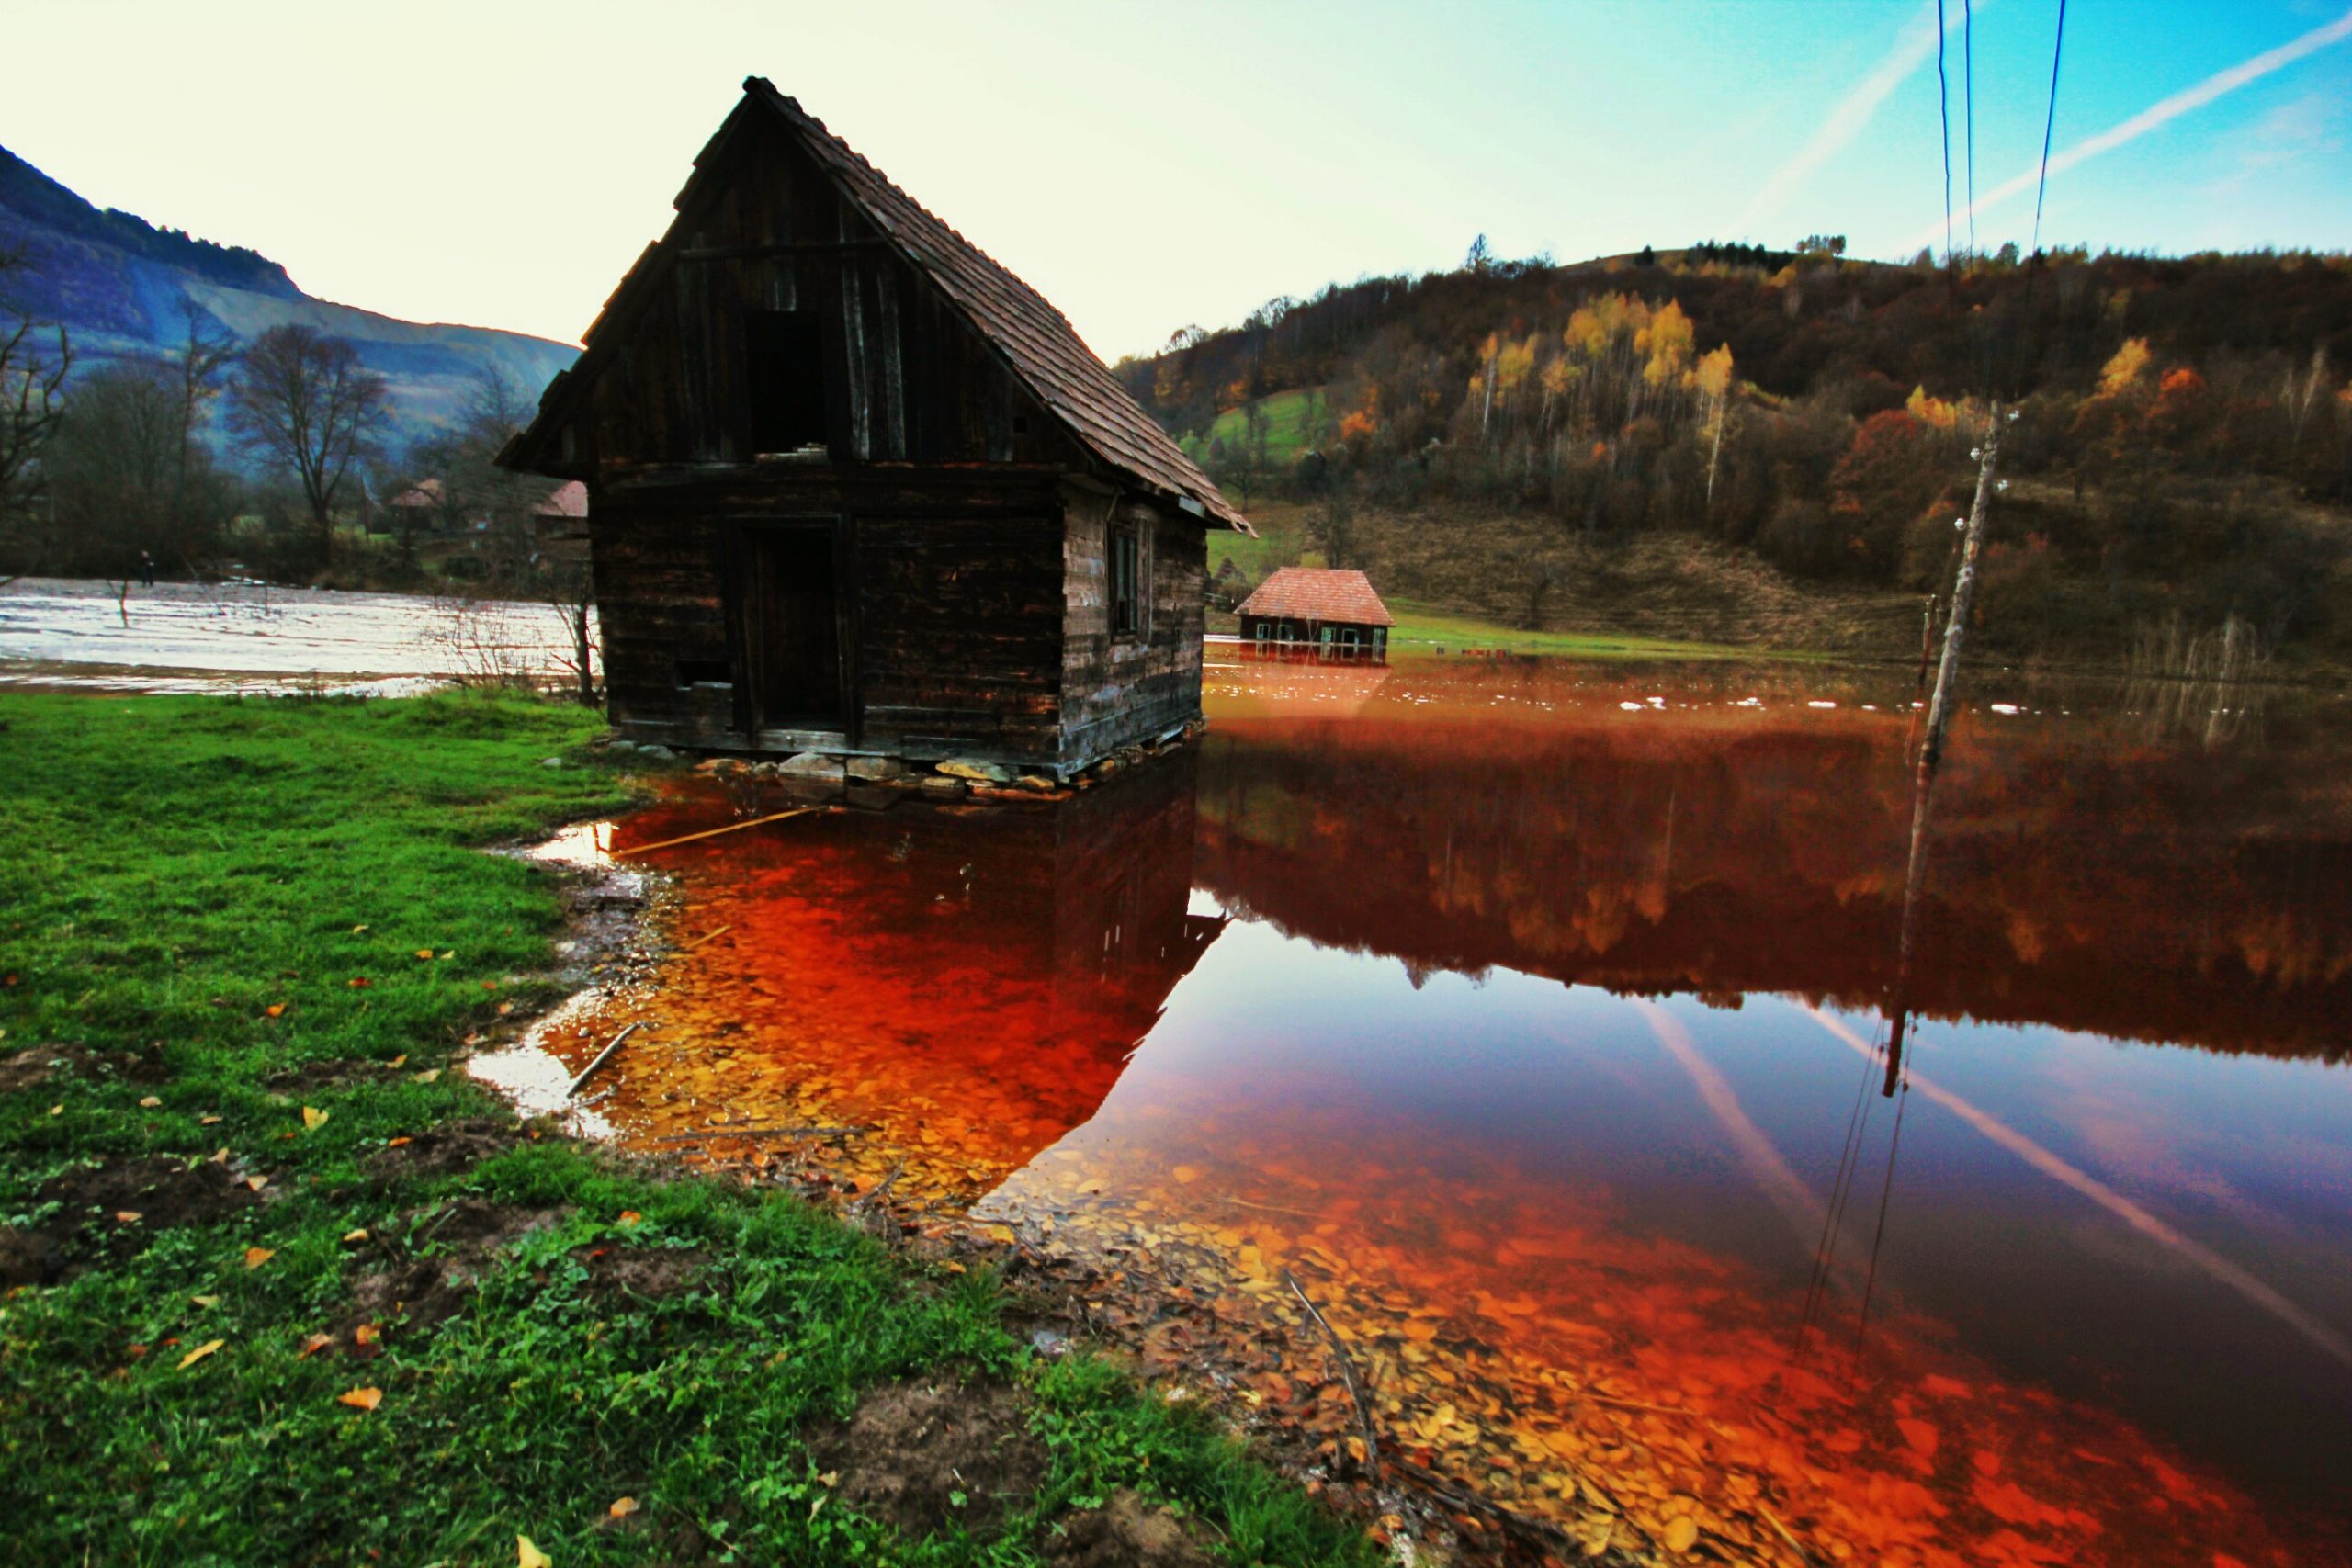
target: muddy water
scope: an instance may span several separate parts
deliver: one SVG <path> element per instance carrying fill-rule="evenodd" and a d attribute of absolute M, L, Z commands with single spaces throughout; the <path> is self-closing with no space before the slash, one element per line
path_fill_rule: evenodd
<path fill-rule="evenodd" d="M 570 637 L 557 611 L 545 604 L 231 584 L 166 583 L 132 587 L 119 604 L 111 583 L 23 578 L 0 588 L 0 684 L 125 692 L 253 692 L 324 688 L 373 694 L 402 694 L 457 679 L 503 674 L 560 679 L 568 669 Z"/>
<path fill-rule="evenodd" d="M 1213 670 L 1210 736 L 1190 753 L 1055 807 L 898 807 L 796 819 L 644 857 L 675 876 L 674 953 L 656 988 L 592 999 L 543 1035 L 539 1071 L 560 1080 L 626 1020 L 650 1021 L 598 1088 L 590 1115 L 624 1142 L 866 1190 L 888 1177 L 902 1210 L 991 1226 L 1096 1271 L 1099 1321 L 1172 1373 L 1231 1372 L 1246 1404 L 1321 1438 L 1344 1473 L 1363 1438 L 1301 1292 L 1320 1306 L 1364 1375 L 1385 1455 L 1594 1543 L 1763 1562 L 2188 1563 L 2345 1562 L 2352 1413 L 2352 720 L 2327 700 L 1983 684 L 1940 783 L 1898 1070 L 1885 1063 L 1911 802 L 1902 677 L 1431 662 L 1379 670 Z M 652 842 L 776 806 L 709 791 L 620 822 L 586 848 Z"/>

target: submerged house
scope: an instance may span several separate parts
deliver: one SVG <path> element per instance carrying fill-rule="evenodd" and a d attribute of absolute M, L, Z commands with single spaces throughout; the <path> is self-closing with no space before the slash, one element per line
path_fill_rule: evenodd
<path fill-rule="evenodd" d="M 1385 660 L 1395 618 L 1361 570 L 1287 567 L 1273 571 L 1238 608 L 1243 643 L 1261 653 L 1277 656 Z"/>
<path fill-rule="evenodd" d="M 1045 299 L 901 191 L 763 78 L 751 78 L 678 197 L 669 233 L 642 254 L 588 332 L 582 357 L 546 389 L 537 417 L 500 457 L 507 467 L 583 484 L 613 724 L 631 739 L 748 753 L 824 753 L 986 762 L 1067 778 L 1124 747 L 1165 737 L 1199 719 L 1206 530 L 1250 527 Z"/>

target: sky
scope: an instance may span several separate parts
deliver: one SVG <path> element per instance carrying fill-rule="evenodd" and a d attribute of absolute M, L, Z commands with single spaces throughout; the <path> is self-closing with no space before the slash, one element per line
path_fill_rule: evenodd
<path fill-rule="evenodd" d="M 1715 237 L 1785 246 L 1812 232 L 1847 234 L 1852 254 L 1901 260 L 1944 239 L 1934 0 L 1443 0 L 1443 4 L 1037 3 L 515 0 L 353 5 L 337 0 L 0 0 L 7 90 L 0 96 L 0 142 L 93 201 L 275 258 L 312 295 L 409 319 L 499 326 L 574 343 L 631 262 L 667 226 L 672 198 L 749 74 L 765 74 L 916 197 L 1052 299 L 1103 358 L 1152 351 L 1184 324 L 1230 325 L 1267 300 L 1368 276 L 1449 268 L 1482 231 L 1498 255 L 1576 259 Z M 2352 250 L 2352 11 L 2344 0 L 2068 0 L 2043 241 L 2173 253 L 2258 246 Z M 2030 242 L 2059 0 L 1976 0 L 1973 23 L 1976 245 Z M 1955 243 L 1969 244 L 1963 0 L 1945 0 Z"/>

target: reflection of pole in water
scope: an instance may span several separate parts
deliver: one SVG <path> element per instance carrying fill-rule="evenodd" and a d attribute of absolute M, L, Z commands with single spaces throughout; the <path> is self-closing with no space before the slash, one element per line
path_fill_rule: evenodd
<path fill-rule="evenodd" d="M 1889 1004 L 1890 1034 L 1883 1096 L 1893 1097 L 1901 1076 L 1903 1038 L 1907 1014 L 1906 991 L 1915 950 L 1917 913 L 1925 874 L 1925 846 L 1934 780 L 1939 768 L 1953 702 L 1965 633 L 1973 601 L 2004 419 L 1998 401 L 1994 402 L 1984 441 L 1979 451 L 1980 469 L 1947 626 L 1943 651 L 1928 715 L 1926 736 L 1918 755 L 1896 971 Z"/>

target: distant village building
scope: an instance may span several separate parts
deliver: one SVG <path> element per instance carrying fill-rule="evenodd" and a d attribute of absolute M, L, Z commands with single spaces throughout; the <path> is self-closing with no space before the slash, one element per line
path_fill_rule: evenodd
<path fill-rule="evenodd" d="M 567 480 L 553 489 L 529 509 L 533 533 L 541 540 L 587 537 L 588 495 L 586 485 L 577 480 Z"/>
<path fill-rule="evenodd" d="M 1261 653 L 1344 660 L 1385 660 L 1394 618 L 1362 570 L 1287 567 L 1273 571 L 1239 607 L 1240 634 L 1245 645 Z"/>
<path fill-rule="evenodd" d="M 503 464 L 584 485 L 612 721 L 631 739 L 703 749 L 973 761 L 1068 777 L 1122 748 L 1174 735 L 1199 719 L 1206 530 L 1250 526 L 1041 297 L 902 192 L 763 79 L 752 78 L 676 199 L 677 219 L 616 287 L 572 369 L 556 378 Z"/>

